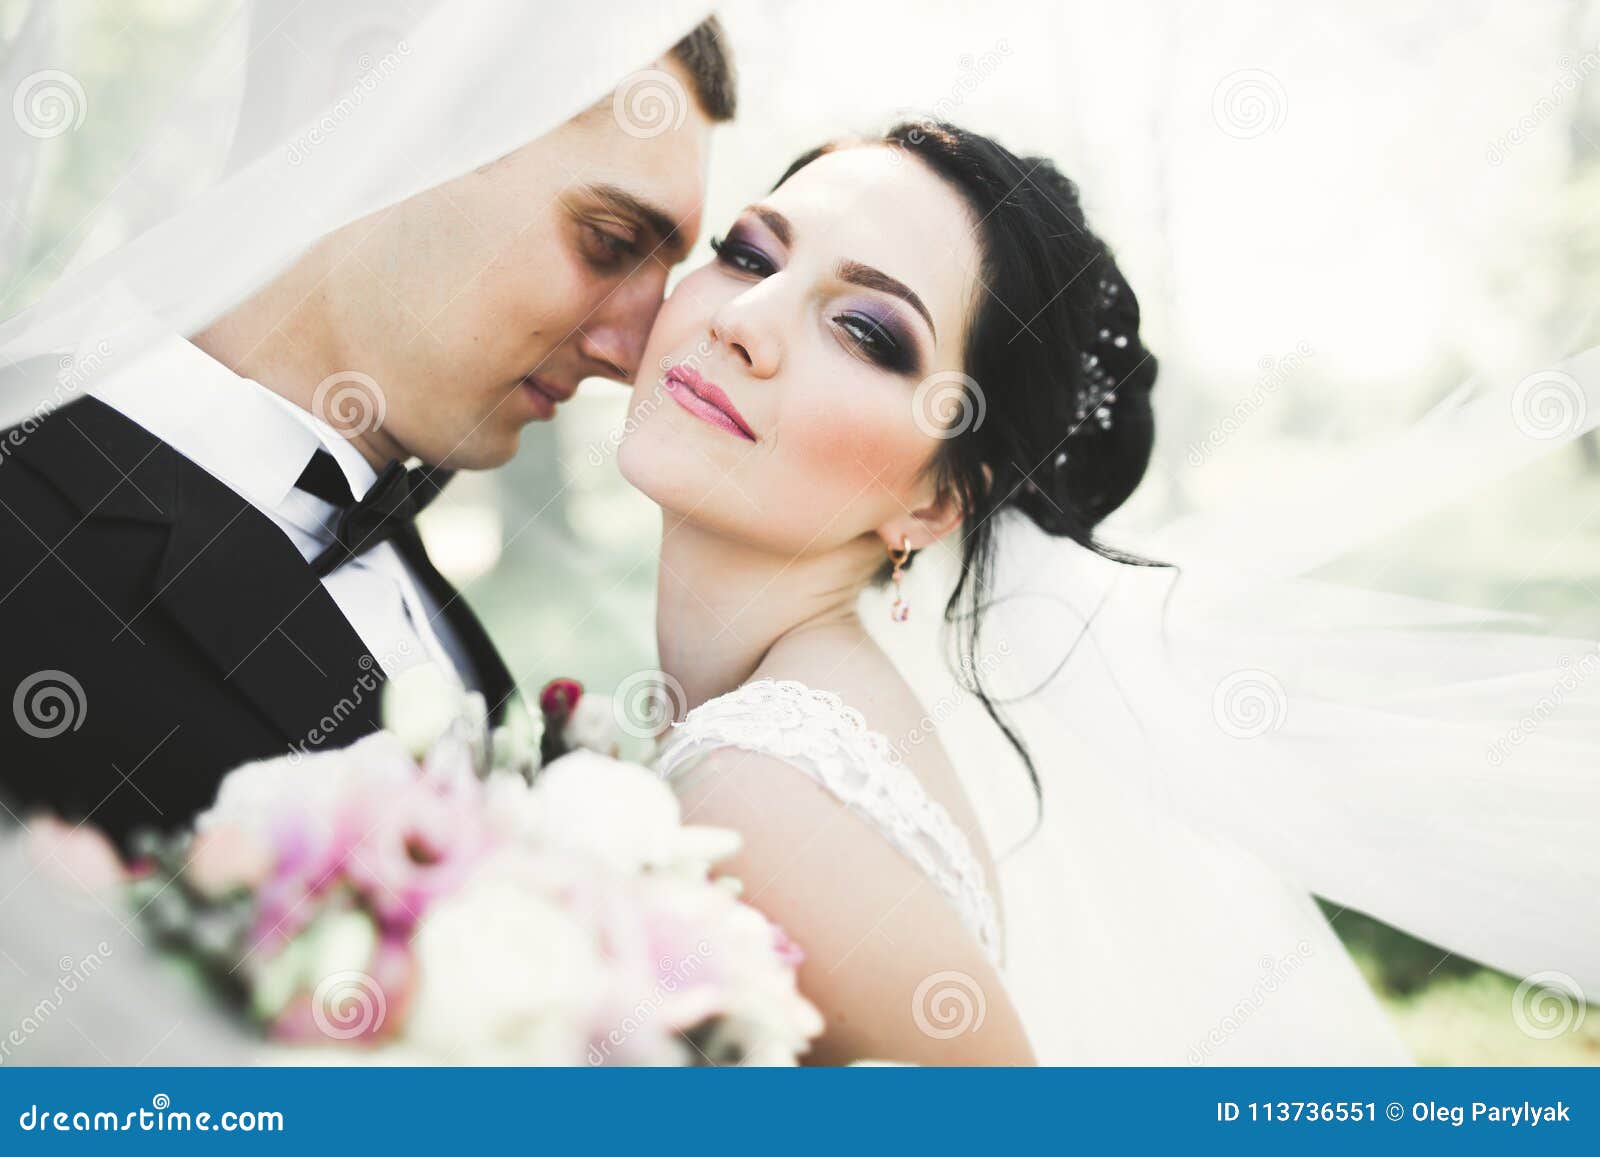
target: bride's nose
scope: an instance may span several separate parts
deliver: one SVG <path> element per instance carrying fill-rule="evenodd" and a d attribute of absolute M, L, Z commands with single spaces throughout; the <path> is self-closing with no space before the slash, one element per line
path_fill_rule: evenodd
<path fill-rule="evenodd" d="M 762 318 L 746 299 L 747 295 L 726 303 L 713 314 L 710 323 L 710 339 L 717 345 L 723 347 L 741 360 L 752 375 L 759 378 L 770 378 L 777 373 L 781 359 L 781 344 L 775 324 L 770 319 Z"/>

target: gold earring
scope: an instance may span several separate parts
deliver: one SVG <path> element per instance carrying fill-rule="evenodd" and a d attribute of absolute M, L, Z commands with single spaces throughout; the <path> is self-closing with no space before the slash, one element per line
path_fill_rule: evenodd
<path fill-rule="evenodd" d="M 901 547 L 897 550 L 890 547 L 889 556 L 893 566 L 891 581 L 894 585 L 895 595 L 890 610 L 891 620 L 895 622 L 905 622 L 909 614 L 909 605 L 903 595 L 902 585 L 905 565 L 911 554 L 908 536 L 903 535 Z"/>

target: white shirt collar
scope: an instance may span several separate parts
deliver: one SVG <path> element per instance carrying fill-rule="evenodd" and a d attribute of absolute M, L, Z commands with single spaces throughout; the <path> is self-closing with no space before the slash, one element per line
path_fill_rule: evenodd
<path fill-rule="evenodd" d="M 148 352 L 94 386 L 89 392 L 160 438 L 259 508 L 270 510 L 282 505 L 317 448 L 325 449 L 335 458 L 357 499 L 365 495 L 378 475 L 353 444 L 320 419 L 259 383 L 240 376 L 182 337 L 174 336 L 156 343 Z"/>

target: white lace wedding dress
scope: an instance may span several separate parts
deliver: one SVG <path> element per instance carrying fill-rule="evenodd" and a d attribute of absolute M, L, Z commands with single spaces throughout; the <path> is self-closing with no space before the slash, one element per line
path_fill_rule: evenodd
<path fill-rule="evenodd" d="M 1106 793 L 1082 800 L 1078 823 L 1044 832 L 998 862 L 998 880 L 987 881 L 968 840 L 944 807 L 927 796 L 910 764 L 892 759 L 889 741 L 834 694 L 789 681 L 758 680 L 700 705 L 675 726 L 656 764 L 663 777 L 680 779 L 709 751 L 731 746 L 779 758 L 824 787 L 928 875 L 1003 973 L 1042 1064 L 1405 1063 L 1408 1057 L 1345 951 L 1308 894 L 1294 889 L 1245 853 L 1206 841 Z M 958 768 L 981 817 L 993 801 L 971 764 Z M 1055 886 L 1041 894 L 1035 852 L 1046 857 Z M 1005 929 L 997 923 L 997 894 L 1009 916 Z M 1161 892 L 1142 886 L 1153 879 L 1169 882 Z M 1054 871 L 1062 863 L 1076 864 L 1077 871 Z"/>

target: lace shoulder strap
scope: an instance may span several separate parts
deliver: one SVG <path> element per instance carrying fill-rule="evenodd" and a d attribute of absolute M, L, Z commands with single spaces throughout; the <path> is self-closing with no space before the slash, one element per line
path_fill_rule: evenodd
<path fill-rule="evenodd" d="M 996 906 L 969 842 L 944 808 L 928 796 L 910 768 L 896 758 L 886 737 L 867 728 L 861 715 L 832 693 L 811 689 L 798 682 L 765 679 L 749 683 L 693 709 L 668 737 L 655 766 L 669 780 L 697 758 L 719 747 L 735 747 L 780 758 L 810 776 L 884 835 L 903 854 L 917 865 L 954 905 L 989 957 L 998 963 L 999 937 Z"/>

